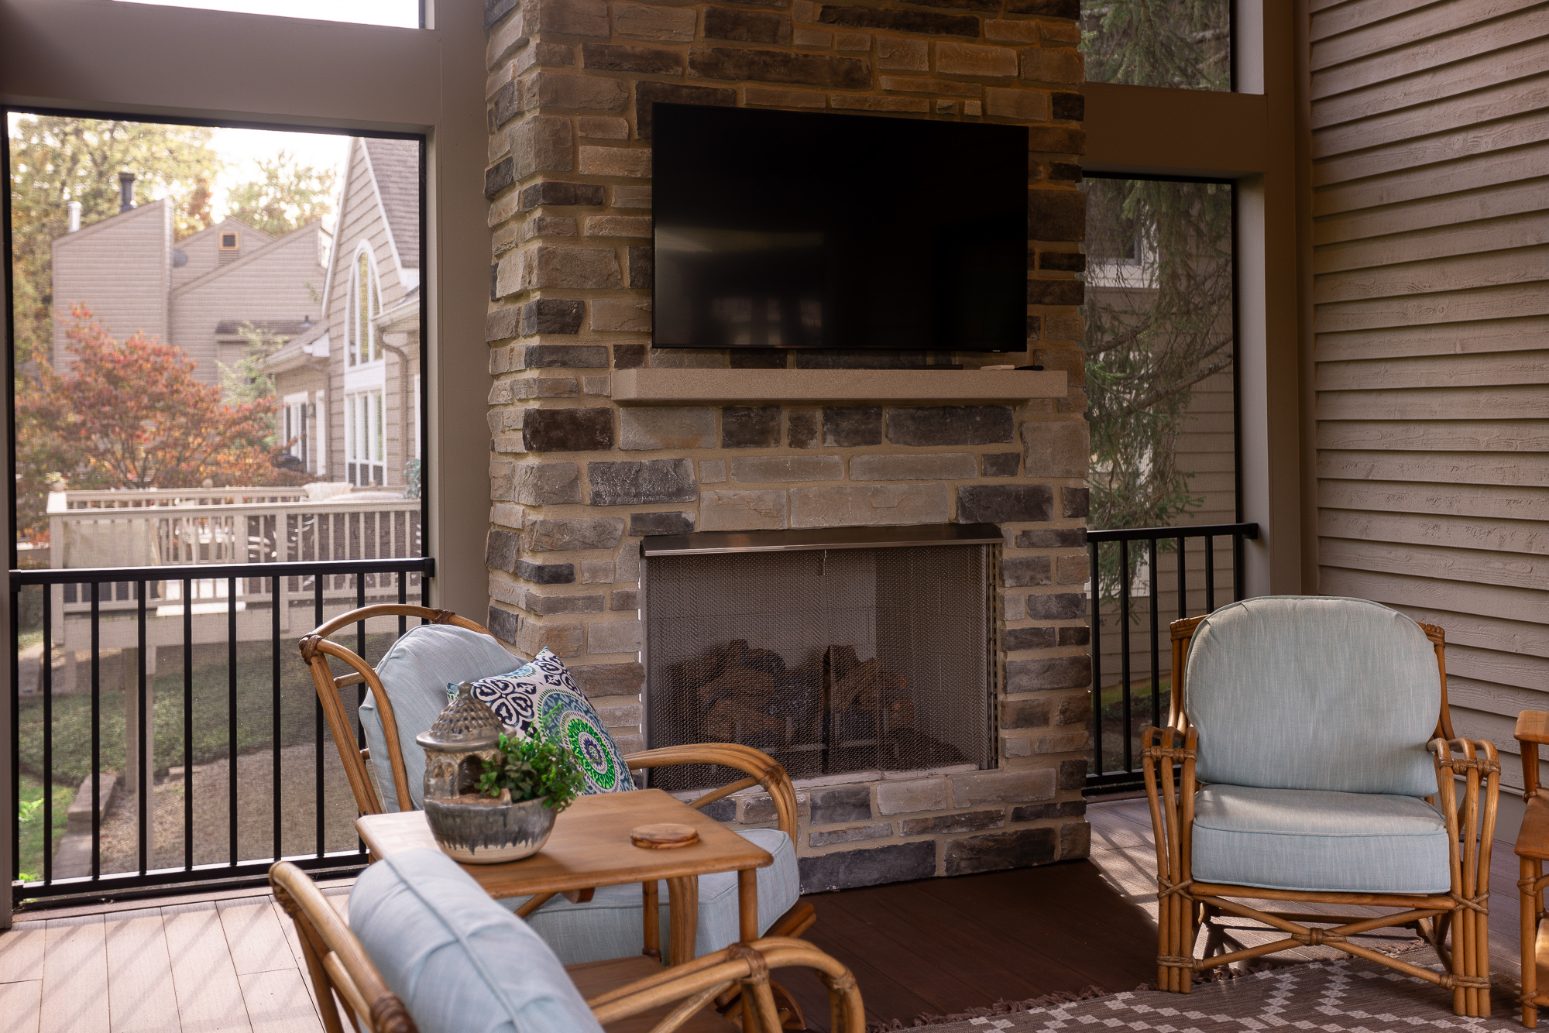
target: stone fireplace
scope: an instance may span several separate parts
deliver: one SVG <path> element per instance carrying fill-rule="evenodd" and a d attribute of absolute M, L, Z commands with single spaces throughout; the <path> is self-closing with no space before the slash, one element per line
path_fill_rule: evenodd
<path fill-rule="evenodd" d="M 1081 354 L 1082 106 L 1076 0 L 655 3 L 595 0 L 487 0 L 490 156 L 486 179 L 495 243 L 489 322 L 492 517 L 488 541 L 491 630 L 527 655 L 546 645 L 564 657 L 627 750 L 661 737 L 662 701 L 704 692 L 712 704 L 740 694 L 707 684 L 732 669 L 776 676 L 838 704 L 818 720 L 781 721 L 778 742 L 799 782 L 804 886 L 817 889 L 986 870 L 1084 856 L 1088 844 L 1082 799 L 1090 716 L 1085 594 L 1086 436 Z M 658 101 L 1023 123 L 1029 130 L 1028 352 L 1015 355 L 670 350 L 651 347 L 650 109 Z M 663 545 L 677 535 L 919 534 L 922 527 L 994 525 L 981 599 L 989 626 L 890 660 L 903 635 L 897 613 L 857 617 L 857 630 L 788 647 L 739 632 L 683 648 L 675 684 L 652 671 L 646 600 L 670 559 Z M 961 704 L 983 706 L 971 737 L 924 722 L 918 699 L 931 646 L 979 651 L 986 676 Z M 804 575 L 843 579 L 826 590 L 874 612 L 893 561 L 806 549 Z M 715 724 L 755 743 L 776 734 L 775 713 L 722 705 Z M 904 727 L 917 736 L 907 763 L 840 755 L 862 741 L 898 740 Z M 773 819 L 768 801 L 751 792 L 726 802 L 723 817 L 757 825 Z M 920 203 L 950 205 L 959 183 Z M 1042 366 L 1042 371 L 984 370 L 1003 363 Z M 761 687 L 742 674 L 744 703 Z"/>

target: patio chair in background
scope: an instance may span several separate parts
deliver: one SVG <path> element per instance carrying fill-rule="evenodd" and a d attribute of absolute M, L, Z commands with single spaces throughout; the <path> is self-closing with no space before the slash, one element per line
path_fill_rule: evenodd
<path fill-rule="evenodd" d="M 1489 1015 L 1488 881 L 1499 786 L 1499 762 L 1492 743 L 1454 738 L 1447 700 L 1443 631 L 1369 601 L 1325 597 L 1259 597 L 1174 623 L 1170 724 L 1144 733 L 1144 777 L 1155 831 L 1159 903 L 1159 988 L 1187 993 L 1196 973 L 1275 952 L 1319 943 L 1450 989 L 1457 1015 Z M 1411 928 L 1434 946 L 1446 969 L 1439 972 L 1353 942 L 1354 936 Z M 1241 948 L 1219 919 L 1247 919 L 1285 934 L 1274 941 Z M 1268 910 L 1277 903 L 1377 907 L 1385 913 L 1350 916 Z M 1200 924 L 1210 927 L 1204 957 L 1194 956 Z"/>

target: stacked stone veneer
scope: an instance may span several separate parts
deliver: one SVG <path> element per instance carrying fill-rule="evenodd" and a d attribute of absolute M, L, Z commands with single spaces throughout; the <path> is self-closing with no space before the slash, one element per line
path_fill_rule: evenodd
<path fill-rule="evenodd" d="M 1005 669 L 998 710 L 999 767 L 822 780 L 801 785 L 803 878 L 809 889 L 993 869 L 1085 855 L 1088 843 L 1081 792 L 1089 743 L 1084 531 L 1087 451 L 1080 338 L 1083 207 L 1078 164 L 1083 142 L 1076 0 L 947 0 L 844 2 L 726 0 L 714 4 L 610 0 L 487 0 L 490 151 L 486 182 L 494 240 L 489 321 L 492 515 L 488 543 L 492 631 L 527 654 L 547 645 L 567 659 L 626 749 L 640 746 L 639 542 L 644 535 L 690 531 L 989 521 L 1005 528 L 1000 587 Z M 901 366 L 921 359 L 902 355 L 654 350 L 650 345 L 650 136 L 652 103 L 659 101 L 1024 123 L 1030 135 L 1029 354 L 1009 357 L 1069 373 L 1067 397 L 1016 404 L 737 404 L 685 407 L 621 406 L 609 397 L 612 371 L 644 366 L 746 367 L 750 385 L 765 367 Z M 755 824 L 773 818 L 767 800 L 751 794 L 735 802 L 736 818 Z M 920 204 L 948 205 L 973 182 L 944 182 Z M 955 355 L 967 366 L 1008 361 L 1006 356 Z"/>

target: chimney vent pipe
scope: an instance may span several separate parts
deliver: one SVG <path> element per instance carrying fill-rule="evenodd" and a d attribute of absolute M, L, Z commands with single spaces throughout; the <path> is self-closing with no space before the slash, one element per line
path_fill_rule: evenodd
<path fill-rule="evenodd" d="M 68 233 L 76 233 L 81 227 L 81 222 L 82 204 L 78 201 L 70 201 L 67 206 L 68 216 Z"/>
<path fill-rule="evenodd" d="M 126 212 L 135 208 L 134 197 L 134 185 L 137 177 L 133 172 L 121 171 L 118 175 L 120 187 L 120 212 Z"/>

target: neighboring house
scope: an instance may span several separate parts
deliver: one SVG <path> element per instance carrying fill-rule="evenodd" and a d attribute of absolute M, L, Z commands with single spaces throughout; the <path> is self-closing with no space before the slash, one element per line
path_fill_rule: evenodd
<path fill-rule="evenodd" d="M 308 473 L 326 481 L 346 481 L 353 485 L 405 486 L 409 464 L 420 457 L 420 289 L 419 144 L 410 140 L 354 139 L 340 202 L 334 249 L 327 270 L 320 325 L 294 338 L 269 357 L 264 368 L 273 375 L 281 403 L 279 435 Z"/>
<path fill-rule="evenodd" d="M 133 208 L 126 192 L 124 211 L 60 237 L 53 242 L 53 290 L 54 306 L 52 360 L 57 370 L 70 365 L 68 334 L 73 306 L 84 303 L 113 337 L 123 340 L 138 331 L 178 346 L 194 360 L 196 377 L 207 383 L 218 383 L 220 364 L 231 365 L 241 358 L 248 344 L 243 331 L 250 326 L 285 341 L 317 323 L 325 271 L 326 233 L 318 221 L 276 238 L 231 218 L 179 241 L 174 239 L 172 205 L 166 198 Z"/>

